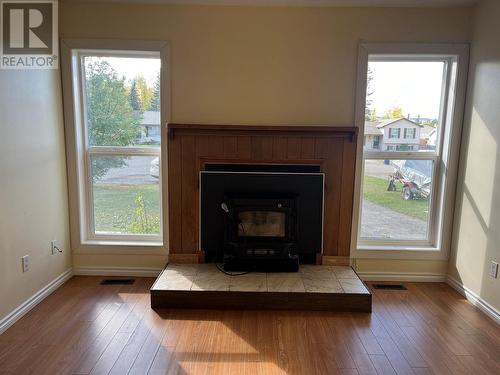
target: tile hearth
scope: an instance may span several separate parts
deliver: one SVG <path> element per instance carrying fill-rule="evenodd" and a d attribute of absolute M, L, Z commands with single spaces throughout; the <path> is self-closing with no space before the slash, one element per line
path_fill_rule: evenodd
<path fill-rule="evenodd" d="M 169 264 L 157 280 L 152 289 L 170 290 L 215 291 L 279 292 L 340 293 L 369 293 L 363 283 L 351 267 L 343 266 L 331 266 L 301 265 L 299 272 L 289 273 L 260 273 L 256 272 L 235 276 L 226 275 L 216 268 L 215 264 Z"/>
<path fill-rule="evenodd" d="M 152 307 L 204 308 L 212 308 L 277 309 L 281 308 L 323 310 L 352 311 L 369 311 L 371 307 L 371 294 L 355 272 L 350 267 L 342 266 L 301 265 L 299 271 L 294 273 L 262 273 L 256 272 L 235 276 L 230 276 L 223 273 L 213 264 L 168 264 L 156 281 L 151 289 Z"/>

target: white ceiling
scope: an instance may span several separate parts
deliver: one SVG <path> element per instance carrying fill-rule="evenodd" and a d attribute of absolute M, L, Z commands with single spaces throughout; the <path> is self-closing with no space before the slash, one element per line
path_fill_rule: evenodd
<path fill-rule="evenodd" d="M 480 0 L 65 0 L 70 2 L 73 1 L 119 2 L 130 3 L 152 3 L 175 4 L 221 5 L 239 5 L 262 6 L 326 6 L 357 7 L 440 7 L 473 5 Z"/>

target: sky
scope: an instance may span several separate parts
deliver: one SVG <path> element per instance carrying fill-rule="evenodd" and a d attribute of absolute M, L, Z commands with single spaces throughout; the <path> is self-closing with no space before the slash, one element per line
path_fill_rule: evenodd
<path fill-rule="evenodd" d="M 149 86 L 154 86 L 157 76 L 160 70 L 161 62 L 160 58 L 139 58 L 117 57 L 103 57 L 102 59 L 107 60 L 117 72 L 120 77 L 125 76 L 127 82 L 138 76 L 143 76 L 146 80 Z"/>
<path fill-rule="evenodd" d="M 383 116 L 387 110 L 396 107 L 401 107 L 405 117 L 409 114 L 412 119 L 417 117 L 437 119 L 439 116 L 444 64 L 443 62 L 369 62 L 369 67 L 373 73 L 373 78 L 370 89 L 373 93 L 369 98 L 372 102 L 369 109 L 376 109 L 377 116 Z"/>

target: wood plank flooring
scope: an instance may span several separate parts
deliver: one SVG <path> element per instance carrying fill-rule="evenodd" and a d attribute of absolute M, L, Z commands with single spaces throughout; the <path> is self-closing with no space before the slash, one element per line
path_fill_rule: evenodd
<path fill-rule="evenodd" d="M 407 291 L 373 290 L 373 313 L 350 313 L 283 311 L 154 310 L 150 308 L 149 289 L 155 279 L 138 278 L 134 285 L 99 285 L 99 277 L 74 277 L 50 296 L 0 337 L 0 374 L 285 374 L 500 374 L 500 327 L 448 286 L 437 283 L 406 283 Z"/>

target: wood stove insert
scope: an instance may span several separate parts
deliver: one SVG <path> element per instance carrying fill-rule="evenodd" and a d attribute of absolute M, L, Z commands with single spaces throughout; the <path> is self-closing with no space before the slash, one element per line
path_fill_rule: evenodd
<path fill-rule="evenodd" d="M 274 165 L 271 172 L 269 165 L 246 167 L 243 173 L 236 164 L 231 172 L 226 164 L 220 166 L 221 171 L 216 171 L 216 166 L 201 172 L 201 192 L 200 196 L 201 218 L 201 243 L 207 262 L 223 262 L 225 270 L 297 271 L 299 263 L 315 263 L 317 254 L 322 253 L 323 204 L 324 174 L 309 171 L 306 166 L 302 171 L 299 166 L 284 166 L 279 173 L 280 166 Z M 294 172 L 288 172 L 291 167 Z"/>

